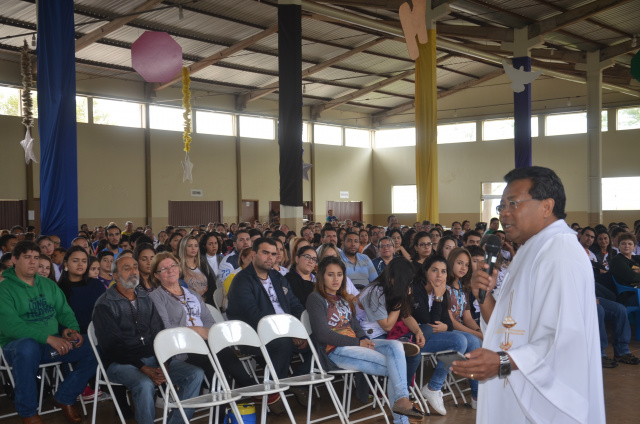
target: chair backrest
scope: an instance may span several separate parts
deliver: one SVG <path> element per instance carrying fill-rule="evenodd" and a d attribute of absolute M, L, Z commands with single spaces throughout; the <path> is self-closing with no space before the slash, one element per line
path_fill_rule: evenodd
<path fill-rule="evenodd" d="M 217 288 L 214 292 L 213 296 L 213 300 L 215 305 L 220 311 L 223 306 L 224 294 L 224 288 L 220 287 L 222 288 Z"/>
<path fill-rule="evenodd" d="M 263 344 L 265 345 L 275 339 L 282 337 L 290 337 L 308 340 L 309 336 L 302 323 L 292 315 L 286 314 L 276 314 L 274 315 L 268 315 L 262 318 L 258 324 L 258 334 Z"/>
<path fill-rule="evenodd" d="M 209 349 L 201 336 L 194 331 L 186 327 L 178 327 L 162 330 L 156 337 L 154 341 L 154 350 L 158 361 L 163 363 L 175 355 L 192 353 L 197 354 L 209 355 Z"/>
<path fill-rule="evenodd" d="M 223 349 L 232 346 L 243 345 L 257 347 L 261 347 L 261 341 L 254 329 L 245 322 L 237 320 L 225 321 L 216 324 L 210 328 L 208 338 L 208 343 L 212 352 L 217 353 Z"/>
<path fill-rule="evenodd" d="M 608 274 L 611 274 L 611 278 L 613 281 L 617 290 L 617 294 L 619 294 L 625 292 L 631 292 L 638 293 L 640 296 L 640 289 L 619 284 L 615 278 L 611 273 Z"/>
<path fill-rule="evenodd" d="M 98 342 L 97 338 L 95 334 L 95 328 L 92 321 L 90 323 L 87 331 L 87 335 L 92 346 L 98 346 Z"/>
<path fill-rule="evenodd" d="M 225 320 L 222 314 L 217 308 L 212 305 L 208 304 L 205 305 L 213 317 L 215 322 L 217 323 L 224 322 Z"/>
<path fill-rule="evenodd" d="M 305 309 L 302 314 L 300 320 L 304 326 L 308 334 L 311 335 L 313 331 L 310 323 L 310 319 L 307 311 Z"/>
<path fill-rule="evenodd" d="M 265 315 L 258 323 L 258 334 L 264 347 L 273 340 L 283 337 L 296 338 L 306 340 L 313 358 L 311 363 L 310 372 L 314 374 L 314 368 L 323 374 L 325 373 L 322 367 L 318 356 L 311 339 L 302 322 L 293 316 L 288 314 Z M 266 355 L 263 353 L 266 360 Z"/>

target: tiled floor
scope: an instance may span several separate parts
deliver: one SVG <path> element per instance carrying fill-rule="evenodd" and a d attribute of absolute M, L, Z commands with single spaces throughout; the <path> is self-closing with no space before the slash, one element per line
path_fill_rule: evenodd
<path fill-rule="evenodd" d="M 604 369 L 605 400 L 607 416 L 607 422 L 619 424 L 640 424 L 640 409 L 636 403 L 640 392 L 640 365 L 634 366 L 621 364 L 616 369 Z M 422 423 L 447 423 L 466 424 L 475 422 L 475 411 L 468 407 L 463 406 L 455 407 L 450 397 L 445 403 L 447 410 L 447 416 L 433 415 L 425 418 Z M 102 424 L 118 423 L 118 417 L 110 400 L 99 403 L 97 423 Z M 321 399 L 315 399 L 312 409 L 312 418 L 331 413 L 333 407 L 325 391 L 320 391 Z M 68 423 L 60 411 L 43 416 L 44 422 L 48 424 L 64 424 Z M 305 421 L 306 410 L 291 399 L 290 403 L 297 422 L 301 423 Z M 13 411 L 13 405 L 3 396 L 0 400 L 0 415 L 8 413 Z M 269 416 L 267 422 L 271 424 L 284 424 L 289 422 L 287 415 L 278 417 Z M 20 424 L 21 420 L 16 416 L 0 420 L 0 424 Z M 632 353 L 640 357 L 640 342 L 632 340 L 631 346 Z M 85 418 L 85 423 L 91 423 L 91 405 L 88 409 L 89 416 Z M 383 424 L 385 420 L 381 418 L 375 421 L 368 421 L 377 424 Z M 608 354 L 613 357 L 612 348 L 609 347 Z M 207 420 L 203 419 L 195 422 L 203 423 Z M 337 424 L 338 420 L 326 421 Z M 135 420 L 129 420 L 128 423 L 135 423 Z M 361 415 L 354 415 L 353 418 L 357 418 Z"/>

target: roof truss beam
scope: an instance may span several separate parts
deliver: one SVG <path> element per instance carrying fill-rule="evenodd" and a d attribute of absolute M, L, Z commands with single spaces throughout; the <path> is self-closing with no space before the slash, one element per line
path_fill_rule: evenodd
<path fill-rule="evenodd" d="M 505 73 L 503 69 L 498 69 L 478 79 L 463 82 L 443 91 L 437 92 L 437 98 L 440 99 L 452 95 L 485 82 L 498 77 Z M 372 116 L 374 124 L 380 124 L 385 119 L 412 109 L 415 107 L 415 100 L 413 100 L 386 111 L 378 113 Z"/>
<path fill-rule="evenodd" d="M 384 41 L 387 38 L 377 38 L 377 39 L 370 41 L 351 50 L 326 61 L 313 66 L 302 71 L 302 78 L 305 78 L 329 67 L 337 63 L 353 56 L 367 49 Z M 276 91 L 279 87 L 279 80 L 261 89 L 240 96 L 237 103 L 237 107 L 241 110 L 245 108 L 248 103 Z"/>
<path fill-rule="evenodd" d="M 321 112 L 335 108 L 341 105 L 379 89 L 405 78 L 415 74 L 415 69 L 411 69 L 395 76 L 365 87 L 348 94 L 324 103 L 312 106 L 311 113 L 313 119 L 317 119 Z"/>
<path fill-rule="evenodd" d="M 587 4 L 564 12 L 543 20 L 532 23 L 528 27 L 528 34 L 530 39 L 552 32 L 559 30 L 565 27 L 589 18 L 597 14 L 612 8 L 626 3 L 631 0 L 597 0 Z"/>
<path fill-rule="evenodd" d="M 278 25 L 276 24 L 262 31 L 236 43 L 208 57 L 188 66 L 191 75 L 207 67 L 215 64 L 226 58 L 267 37 L 278 31 Z M 180 73 L 172 78 L 169 82 L 155 85 L 153 90 L 159 91 L 169 86 L 178 81 L 182 78 Z"/>
<path fill-rule="evenodd" d="M 163 1 L 161 0 L 147 0 L 146 2 L 126 13 L 127 16 L 116 18 L 76 40 L 75 45 L 75 51 L 77 52 L 87 47 L 102 38 L 124 26 L 128 23 L 138 18 L 140 13 L 143 13 L 148 11 Z"/>

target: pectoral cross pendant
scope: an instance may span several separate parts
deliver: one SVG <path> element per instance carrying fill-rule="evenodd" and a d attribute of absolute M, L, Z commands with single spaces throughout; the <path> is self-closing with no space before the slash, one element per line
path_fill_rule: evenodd
<path fill-rule="evenodd" d="M 195 319 L 193 317 L 189 317 L 189 320 L 191 323 L 193 327 L 195 323 Z"/>

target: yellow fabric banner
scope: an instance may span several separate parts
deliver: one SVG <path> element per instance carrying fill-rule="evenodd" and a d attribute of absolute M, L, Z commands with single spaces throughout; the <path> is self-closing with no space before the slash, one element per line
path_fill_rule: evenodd
<path fill-rule="evenodd" d="M 417 197 L 417 221 L 428 219 L 433 223 L 439 222 L 437 134 L 437 87 L 436 62 L 437 58 L 436 49 L 436 30 L 431 28 L 428 32 L 429 41 L 425 44 L 419 44 L 419 56 L 416 61 L 415 84 L 415 116 L 416 138 L 416 175 Z"/>

